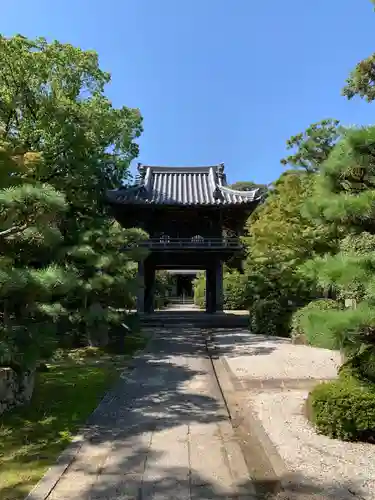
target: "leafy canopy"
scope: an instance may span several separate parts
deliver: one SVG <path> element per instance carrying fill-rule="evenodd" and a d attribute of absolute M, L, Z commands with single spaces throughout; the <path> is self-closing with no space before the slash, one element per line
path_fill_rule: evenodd
<path fill-rule="evenodd" d="M 356 300 L 357 305 L 354 309 L 338 310 L 325 315 L 324 327 L 327 337 L 334 337 L 336 344 L 340 346 L 355 360 L 375 353 L 375 324 L 374 320 L 375 292 L 375 281 L 374 238 L 375 234 L 374 213 L 375 186 L 374 182 L 375 164 L 375 127 L 347 130 L 322 168 L 321 173 L 317 177 L 314 191 L 307 208 L 312 218 L 328 226 L 334 223 L 338 229 L 339 242 L 336 255 L 319 256 L 307 262 L 304 267 L 306 275 L 314 278 L 324 286 L 330 286 L 336 291 L 338 298 L 343 300 L 349 298 Z"/>
<path fill-rule="evenodd" d="M 119 308 L 132 307 L 136 282 L 134 263 L 145 256 L 135 250 L 125 254 L 118 250 L 127 241 L 137 241 L 142 235 L 140 230 L 124 230 L 110 218 L 104 203 L 106 189 L 119 185 L 128 174 L 129 163 L 139 152 L 135 141 L 143 129 L 139 111 L 125 107 L 115 109 L 104 93 L 105 86 L 110 80 L 110 75 L 100 69 L 96 53 L 57 42 L 48 43 L 42 38 L 31 40 L 19 35 L 11 38 L 0 37 L 0 215 L 0 365 L 11 366 L 18 370 L 32 368 L 40 357 L 48 355 L 56 342 L 65 335 L 77 342 L 91 342 L 89 332 L 99 332 L 106 337 L 113 324 L 120 325 L 125 314 L 119 315 Z"/>
<path fill-rule="evenodd" d="M 68 201 L 80 217 L 99 209 L 106 189 L 119 184 L 126 174 L 130 162 L 138 153 L 138 146 L 134 141 L 142 131 L 140 111 L 124 107 L 116 109 L 104 94 L 105 85 L 109 83 L 110 75 L 99 68 L 97 54 L 92 51 L 84 51 L 69 44 L 62 44 L 56 41 L 49 43 L 44 39 L 29 40 L 22 36 L 10 38 L 0 37 L 0 61 L 2 70 L 0 76 L 0 128 L 2 138 L 23 152 L 35 152 L 40 154 L 42 160 L 31 165 L 30 176 L 42 183 L 48 183 L 57 189 L 64 191 Z"/>
<path fill-rule="evenodd" d="M 291 137 L 287 142 L 287 149 L 290 150 L 296 149 L 294 153 L 281 160 L 281 164 L 303 169 L 309 172 L 315 172 L 319 171 L 320 166 L 328 157 L 333 147 L 341 135 L 342 129 L 338 120 L 334 119 L 324 119 L 319 122 L 311 124 L 305 131 Z"/>

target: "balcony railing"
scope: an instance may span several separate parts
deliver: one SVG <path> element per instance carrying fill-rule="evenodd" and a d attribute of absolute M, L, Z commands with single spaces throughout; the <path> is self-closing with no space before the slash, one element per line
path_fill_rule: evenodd
<path fill-rule="evenodd" d="M 241 249 L 242 247 L 241 241 L 237 238 L 169 238 L 164 237 L 160 238 L 152 238 L 142 241 L 138 246 L 154 250 L 197 249 L 210 249 L 214 250 L 225 249 L 232 250 Z"/>

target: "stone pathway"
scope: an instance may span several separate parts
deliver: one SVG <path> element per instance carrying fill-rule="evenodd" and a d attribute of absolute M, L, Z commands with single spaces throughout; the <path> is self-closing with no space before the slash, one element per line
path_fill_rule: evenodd
<path fill-rule="evenodd" d="M 227 498 L 253 498 L 254 491 L 242 453 L 233 433 L 219 388 L 215 379 L 210 361 L 206 354 L 204 340 L 200 330 L 186 329 L 161 330 L 151 343 L 149 350 L 140 357 L 133 372 L 121 381 L 113 393 L 106 398 L 93 416 L 90 427 L 91 439 L 83 444 L 73 462 L 67 469 L 48 496 L 48 500 L 120 500 L 167 500 L 176 499 L 183 500 Z M 37 487 L 30 499 L 41 500 Z"/>

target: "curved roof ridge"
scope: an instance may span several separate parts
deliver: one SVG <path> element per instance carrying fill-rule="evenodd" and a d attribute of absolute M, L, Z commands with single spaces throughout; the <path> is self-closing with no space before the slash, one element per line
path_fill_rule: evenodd
<path fill-rule="evenodd" d="M 157 171 L 169 173 L 192 172 L 208 172 L 210 168 L 215 168 L 215 165 L 195 166 L 187 166 L 189 165 L 181 166 L 169 166 L 147 165 L 143 165 L 144 169 L 153 172 L 159 172 Z"/>
<path fill-rule="evenodd" d="M 141 165 L 138 166 L 139 176 L 135 185 L 114 190 L 109 192 L 110 198 L 116 203 L 136 204 L 138 203 L 158 205 L 179 205 L 184 206 L 193 205 L 210 206 L 251 204 L 259 200 L 259 188 L 249 191 L 240 191 L 231 189 L 227 185 L 223 164 L 207 166 L 174 167 Z"/>
<path fill-rule="evenodd" d="M 239 190 L 235 190 L 227 186 L 222 185 L 218 185 L 219 189 L 223 190 L 229 193 L 238 194 L 236 195 L 246 196 L 253 195 L 257 192 L 261 190 L 260 189 L 259 187 L 251 190 L 243 190 L 245 191 Z"/>

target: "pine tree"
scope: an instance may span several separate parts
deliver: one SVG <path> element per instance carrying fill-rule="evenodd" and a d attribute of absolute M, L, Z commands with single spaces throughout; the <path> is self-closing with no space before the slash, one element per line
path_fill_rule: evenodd
<path fill-rule="evenodd" d="M 323 314 L 325 320 L 320 322 L 326 335 L 334 337 L 337 347 L 341 347 L 351 361 L 368 374 L 370 373 L 369 362 L 375 359 L 375 228 L 374 220 L 375 208 L 375 127 L 347 130 L 342 139 L 335 147 L 316 179 L 314 192 L 306 205 L 307 212 L 314 221 L 328 226 L 334 224 L 339 242 L 337 254 L 314 258 L 305 264 L 304 271 L 312 278 L 316 278 L 322 287 L 331 287 L 336 291 L 338 298 L 342 303 L 343 309 L 315 313 L 318 322 Z M 345 308 L 349 298 L 353 307 Z"/>
<path fill-rule="evenodd" d="M 136 229 L 124 230 L 118 223 L 104 217 L 91 229 L 83 232 L 77 245 L 70 248 L 67 255 L 67 267 L 78 276 L 78 286 L 67 295 L 64 304 L 69 316 L 71 324 L 76 333 L 76 339 L 84 344 L 106 346 L 110 340 L 111 330 L 117 331 L 124 321 L 124 313 L 135 306 L 134 298 L 138 287 L 135 262 L 144 259 L 146 255 L 145 251 L 137 247 L 140 240 L 148 237 L 143 231 Z"/>
<path fill-rule="evenodd" d="M 125 257 L 119 250 L 133 233 L 113 225 L 105 203 L 105 190 L 119 185 L 127 176 L 130 163 L 138 154 L 138 146 L 135 141 L 142 131 L 142 119 L 138 110 L 125 107 L 115 109 L 103 91 L 111 76 L 99 68 L 97 53 L 54 41 L 49 43 L 41 37 L 33 41 L 18 35 L 10 38 L 0 37 L 0 213 L 0 274 L 1 342 L 0 363 L 22 370 L 34 366 L 38 358 L 47 356 L 56 341 L 63 335 L 70 337 L 77 323 L 85 326 L 85 333 L 89 332 L 87 316 L 101 317 L 100 321 L 93 322 L 90 335 L 105 324 L 110 328 L 112 310 L 126 308 L 134 289 L 135 280 L 134 263 L 141 255 L 137 249 Z M 83 262 L 74 253 L 79 248 L 83 251 L 86 246 L 88 254 Z M 83 300 L 88 296 L 87 309 Z M 93 304 L 100 304 L 100 310 Z"/>
<path fill-rule="evenodd" d="M 61 309 L 60 300 L 71 287 L 74 277 L 63 268 L 55 263 L 41 264 L 41 255 L 52 252 L 61 243 L 62 237 L 58 227 L 58 222 L 65 213 L 67 206 L 64 196 L 49 185 L 34 181 L 25 174 L 31 156 L 33 165 L 42 160 L 38 154 L 20 153 L 10 148 L 9 144 L 3 143 L 1 150 L 0 163 L 1 181 L 0 190 L 0 312 L 1 316 L 0 337 L 0 364 L 10 366 L 19 371 L 33 368 L 41 355 L 51 349 L 56 327 L 56 320 Z"/>

